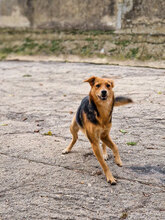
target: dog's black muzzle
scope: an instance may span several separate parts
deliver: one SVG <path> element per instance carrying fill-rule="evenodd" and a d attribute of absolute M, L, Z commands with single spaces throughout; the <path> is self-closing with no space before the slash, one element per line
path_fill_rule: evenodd
<path fill-rule="evenodd" d="M 107 98 L 107 91 L 106 90 L 102 90 L 101 92 L 101 96 L 98 97 L 102 100 L 106 100 Z"/>

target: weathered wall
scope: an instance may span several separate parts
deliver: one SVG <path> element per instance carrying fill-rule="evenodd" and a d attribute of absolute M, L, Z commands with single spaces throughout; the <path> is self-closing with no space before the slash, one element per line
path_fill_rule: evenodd
<path fill-rule="evenodd" d="M 42 28 L 52 28 L 62 30 L 73 30 L 71 29 L 88 30 L 98 29 L 101 30 L 116 30 L 119 32 L 124 32 L 157 33 L 165 33 L 165 0 L 82 0 L 33 0 L 12 0 L 8 1 L 4 0 L 0 0 L 0 27 L 11 27 Z"/>
<path fill-rule="evenodd" d="M 122 28 L 124 29 L 128 28 L 129 29 L 133 29 L 134 32 L 138 32 L 143 33 L 147 32 L 152 34 L 153 33 L 165 33 L 165 0 L 135 0 L 131 1 L 129 0 L 125 0 L 125 4 L 127 2 L 133 2 L 133 4 L 131 4 L 131 10 L 127 11 L 129 10 L 124 9 L 123 12 L 123 18 Z"/>

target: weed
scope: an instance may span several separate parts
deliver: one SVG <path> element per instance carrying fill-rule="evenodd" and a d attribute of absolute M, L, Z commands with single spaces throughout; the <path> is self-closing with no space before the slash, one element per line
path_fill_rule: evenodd
<path fill-rule="evenodd" d="M 98 43 L 94 43 L 94 49 L 97 50 L 98 50 L 99 46 Z"/>
<path fill-rule="evenodd" d="M 14 46 L 13 48 L 13 52 L 18 53 L 24 53 L 25 51 L 29 51 L 30 50 L 31 51 L 38 46 L 38 43 L 35 43 L 35 41 L 29 38 L 26 38 L 22 45 L 20 46 Z"/>
<path fill-rule="evenodd" d="M 136 58 L 137 55 L 139 51 L 139 48 L 132 48 L 134 49 L 130 49 L 130 51 L 126 54 L 126 58 L 128 58 L 133 59 L 131 58 Z"/>
<path fill-rule="evenodd" d="M 7 56 L 8 55 L 1 54 L 0 52 L 0 60 L 5 60 Z"/>
<path fill-rule="evenodd" d="M 5 48 L 0 49 L 0 52 L 3 54 L 8 54 L 13 52 L 13 49 L 9 47 L 5 47 Z"/>
<path fill-rule="evenodd" d="M 120 219 L 126 219 L 128 217 L 128 213 L 127 212 L 123 212 L 121 216 L 120 215 Z"/>
<path fill-rule="evenodd" d="M 32 77 L 32 75 L 28 74 L 26 74 L 21 77 Z"/>
<path fill-rule="evenodd" d="M 137 142 L 127 142 L 127 145 L 133 146 L 137 145 Z"/>
<path fill-rule="evenodd" d="M 132 48 L 134 49 L 130 49 L 132 57 L 135 58 L 138 53 L 139 49 L 140 48 Z"/>
<path fill-rule="evenodd" d="M 117 49 L 118 48 L 114 48 L 110 50 L 109 49 L 109 53 L 112 53 L 116 51 Z"/>
<path fill-rule="evenodd" d="M 95 39 L 93 39 L 89 37 L 89 38 L 84 39 L 87 41 L 93 41 Z"/>
<path fill-rule="evenodd" d="M 83 46 L 81 49 L 81 55 L 86 56 L 91 54 L 91 48 L 90 50 L 89 46 L 85 45 L 87 46 Z"/>
<path fill-rule="evenodd" d="M 149 54 L 145 53 L 147 54 L 142 54 L 139 58 L 139 60 L 144 61 L 149 60 L 153 58 L 154 58 L 155 60 L 159 58 L 152 56 L 154 55 Z M 163 60 L 163 59 L 162 58 L 162 60 Z"/>
<path fill-rule="evenodd" d="M 128 46 L 131 42 L 132 41 L 126 40 L 122 40 L 120 41 L 116 41 L 115 43 L 116 45 L 120 45 L 124 47 Z"/>
<path fill-rule="evenodd" d="M 93 30 L 85 31 L 77 30 L 74 30 L 65 32 L 66 34 L 81 35 L 90 35 L 94 36 L 101 35 L 110 34 L 114 34 L 114 30 L 106 30 L 108 31 L 102 30 Z"/>
<path fill-rule="evenodd" d="M 61 40 L 52 40 L 51 43 L 50 51 L 53 52 L 60 51 L 62 49 L 61 44 Z"/>
<path fill-rule="evenodd" d="M 50 46 L 49 45 L 45 43 L 41 43 L 43 44 L 38 45 L 38 51 L 45 49 L 46 49 Z"/>

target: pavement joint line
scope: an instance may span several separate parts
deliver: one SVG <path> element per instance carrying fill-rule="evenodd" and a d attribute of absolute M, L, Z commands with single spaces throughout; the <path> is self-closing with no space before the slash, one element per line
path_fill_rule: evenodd
<path fill-rule="evenodd" d="M 61 138 L 65 140 L 67 139 L 71 140 L 73 138 L 69 137 L 68 137 L 60 135 L 53 134 L 51 135 L 46 135 L 42 133 L 38 132 L 29 131 L 27 132 L 19 132 L 15 133 L 17 132 L 12 132 L 8 133 L 0 134 L 0 136 L 9 135 L 14 135 L 12 134 L 17 135 L 23 134 L 21 135 L 28 134 L 36 134 L 34 135 L 38 134 L 43 136 L 47 136 L 52 137 Z M 87 143 L 89 141 L 79 138 L 79 141 L 86 142 Z"/>
<path fill-rule="evenodd" d="M 73 169 L 73 168 L 66 166 L 62 166 L 55 164 L 57 165 L 49 163 L 48 163 L 41 161 L 34 160 L 26 158 L 24 158 L 17 156 L 9 155 L 6 153 L 0 152 L 0 154 L 6 156 L 18 159 L 24 160 L 26 161 L 35 163 L 45 165 L 56 167 L 63 168 L 69 170 L 71 170 L 75 172 L 79 172 L 88 173 L 90 176 L 90 172 L 86 170 Z M 160 188 L 164 188 L 165 190 L 165 186 L 161 185 L 161 186 L 156 185 L 158 184 L 154 184 L 147 182 L 146 182 L 136 179 L 129 179 L 117 176 L 115 176 L 119 179 L 132 182 L 138 182 L 138 183 L 150 186 Z M 93 176 L 92 174 L 91 176 Z"/>
<path fill-rule="evenodd" d="M 82 170 L 74 169 L 68 166 L 61 166 L 57 164 L 48 163 L 41 161 L 39 161 L 31 159 L 21 157 L 17 156 L 10 155 L 6 153 L 0 152 L 0 156 L 1 155 L 17 159 L 28 161 L 29 163 L 33 162 L 32 163 L 42 164 L 43 165 L 62 168 L 69 170 L 71 170 L 75 172 L 79 171 L 77 172 L 82 172 L 84 173 L 88 171 L 86 171 L 84 172 L 84 170 Z"/>
<path fill-rule="evenodd" d="M 17 186 L 15 186 L 5 189 L 1 191 L 0 190 L 0 194 L 8 192 L 12 190 L 13 190 L 26 186 L 34 185 L 33 183 L 32 185 L 32 180 L 27 183 L 23 182 L 23 183 Z M 2 196 L 1 194 L 0 197 Z"/>
<path fill-rule="evenodd" d="M 138 183 L 150 186 L 159 188 L 163 188 L 165 191 L 165 186 L 164 185 L 158 186 L 157 184 L 153 184 L 149 182 L 145 182 L 137 179 L 128 179 L 123 177 L 115 176 L 119 179 L 128 181 L 132 182 L 130 181 L 134 182 L 138 182 Z M 165 192 L 164 190 L 163 192 Z"/>

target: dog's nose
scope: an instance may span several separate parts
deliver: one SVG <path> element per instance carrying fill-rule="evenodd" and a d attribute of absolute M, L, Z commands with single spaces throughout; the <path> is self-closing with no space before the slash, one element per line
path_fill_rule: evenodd
<path fill-rule="evenodd" d="M 106 90 L 102 90 L 101 93 L 102 97 L 105 97 L 107 95 L 107 91 Z"/>

